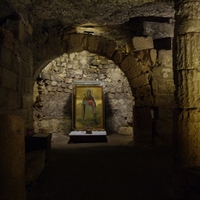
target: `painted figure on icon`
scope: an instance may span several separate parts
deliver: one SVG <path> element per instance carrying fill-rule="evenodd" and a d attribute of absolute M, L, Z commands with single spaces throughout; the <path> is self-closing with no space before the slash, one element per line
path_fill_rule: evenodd
<path fill-rule="evenodd" d="M 103 95 L 102 86 L 77 86 L 75 87 L 74 106 L 74 128 L 76 129 L 83 130 L 89 127 L 92 129 L 104 129 L 103 100 Z"/>
<path fill-rule="evenodd" d="M 93 96 L 92 95 L 92 91 L 88 89 L 83 99 L 82 104 L 82 115 L 84 120 L 89 121 L 94 121 L 95 123 L 96 119 L 96 103 Z"/>

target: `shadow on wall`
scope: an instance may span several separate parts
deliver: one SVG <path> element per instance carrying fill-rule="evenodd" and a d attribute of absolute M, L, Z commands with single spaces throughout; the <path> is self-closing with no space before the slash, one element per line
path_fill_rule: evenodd
<path fill-rule="evenodd" d="M 65 104 L 63 112 L 64 116 L 69 117 L 73 116 L 72 115 L 72 109 L 73 111 L 72 104 L 72 94 L 70 94 L 68 99 L 66 99 L 66 104 Z"/>
<path fill-rule="evenodd" d="M 114 114 L 110 103 L 109 102 L 108 94 L 107 92 L 104 96 L 104 100 L 105 104 L 104 109 L 105 107 L 105 115 L 104 113 L 105 121 L 105 130 L 106 130 L 108 135 L 112 133 L 114 129 L 113 125 L 112 124 L 112 118 Z M 106 125 L 109 124 L 109 126 Z"/>

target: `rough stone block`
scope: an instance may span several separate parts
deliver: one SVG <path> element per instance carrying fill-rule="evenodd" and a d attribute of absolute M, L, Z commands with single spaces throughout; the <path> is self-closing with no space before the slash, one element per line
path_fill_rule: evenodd
<path fill-rule="evenodd" d="M 26 122 L 25 126 L 28 128 L 32 127 L 32 121 L 30 121 L 32 117 L 32 115 L 30 118 L 31 112 L 32 114 L 32 109 L 31 108 L 29 109 L 21 109 L 20 106 L 17 110 L 16 108 L 15 111 L 16 115 L 21 116 L 24 120 L 25 124 Z M 27 126 L 28 123 L 30 123 L 30 126 Z"/>
<path fill-rule="evenodd" d="M 189 33 L 190 35 L 190 33 L 194 34 L 195 33 L 199 33 L 200 31 L 200 27 L 196 24 L 198 23 L 198 19 L 190 20 L 190 15 L 187 17 L 184 16 L 186 15 L 183 15 L 178 18 L 184 18 L 184 17 L 188 19 L 184 19 L 184 23 L 180 23 L 179 25 L 177 24 L 178 29 L 179 27 L 179 33 L 180 35 L 184 35 Z M 198 16 L 199 12 L 192 8 L 196 7 L 198 10 L 199 2 L 197 2 L 197 5 L 193 6 L 195 5 L 188 6 L 186 3 L 187 8 L 182 8 L 184 9 L 188 9 L 188 7 L 192 9 L 189 12 L 193 13 L 196 12 L 196 15 L 193 16 Z M 185 14 L 185 12 L 183 12 L 181 13 Z M 195 1 L 194 3 L 196 3 Z"/>
<path fill-rule="evenodd" d="M 48 43 L 44 44 L 43 44 L 36 48 L 37 47 L 33 47 L 34 54 L 34 58 L 35 60 L 34 64 L 38 62 L 38 66 L 41 66 L 42 64 L 43 63 L 54 58 L 55 54 L 55 52 L 49 47 Z"/>
<path fill-rule="evenodd" d="M 172 50 L 162 50 L 158 51 L 158 58 L 159 64 L 160 62 L 163 67 L 168 67 L 172 68 L 173 63 L 172 60 Z"/>
<path fill-rule="evenodd" d="M 58 131 L 60 133 L 64 135 L 68 135 L 69 134 L 71 130 L 71 126 L 72 122 L 71 118 L 68 117 L 66 120 L 66 118 L 61 120 L 59 124 Z"/>
<path fill-rule="evenodd" d="M 182 142 L 180 148 L 181 155 L 182 161 L 185 165 L 190 167 L 193 166 L 199 166 L 200 164 L 200 137 L 199 133 L 200 131 L 200 110 L 192 108 L 193 109 L 183 109 L 183 110 L 179 112 L 179 116 L 178 123 L 179 125 L 178 130 L 177 139 Z"/>
<path fill-rule="evenodd" d="M 174 26 L 173 24 L 165 23 L 153 22 L 145 21 L 143 25 L 144 29 L 143 33 L 144 35 L 148 35 L 153 36 L 151 37 L 155 39 L 162 38 L 170 37 L 173 38 L 174 36 Z"/>
<path fill-rule="evenodd" d="M 148 96 L 136 97 L 135 100 L 135 105 L 138 106 L 153 106 L 154 104 L 154 99 L 152 95 L 150 95 Z"/>
<path fill-rule="evenodd" d="M 157 107 L 162 106 L 162 107 L 167 106 L 165 107 L 169 106 L 176 106 L 175 99 L 174 100 L 174 95 L 172 94 L 165 95 L 163 94 L 164 95 L 158 94 L 160 95 L 156 95 L 155 100 L 155 106 L 159 106 Z"/>
<path fill-rule="evenodd" d="M 54 37 L 56 36 L 49 38 L 48 43 L 49 48 L 53 51 L 51 52 L 54 52 L 54 57 L 62 55 L 65 51 L 64 51 L 62 46 L 60 42 L 60 38 L 58 37 Z"/>
<path fill-rule="evenodd" d="M 196 122 L 200 123 L 200 109 L 198 108 L 199 109 L 195 109 L 191 108 L 193 109 L 184 109 L 180 112 L 179 116 L 179 120 L 183 122 L 185 121 L 192 122 Z"/>
<path fill-rule="evenodd" d="M 119 51 L 116 51 L 114 55 L 112 61 L 113 59 L 113 61 L 116 65 L 120 66 L 121 63 L 126 56 L 126 53 L 118 50 Z"/>
<path fill-rule="evenodd" d="M 12 51 L 9 49 L 5 47 L 0 45 L 0 54 L 1 62 L 3 65 L 4 66 L 9 69 L 12 69 L 13 68 L 13 64 L 12 60 L 13 61 L 12 59 L 13 55 L 13 51 Z"/>
<path fill-rule="evenodd" d="M 100 55 L 104 55 L 107 56 L 107 51 L 109 46 L 110 40 L 109 40 L 106 38 L 101 38 L 101 43 L 99 45 L 101 46 L 101 50 Z"/>
<path fill-rule="evenodd" d="M 137 121 L 138 122 L 137 125 L 140 130 L 146 130 L 144 129 L 148 130 L 149 133 L 149 129 L 151 132 L 152 123 L 151 112 L 151 108 L 149 107 L 135 107 L 135 113 Z"/>
<path fill-rule="evenodd" d="M 150 52 L 150 58 L 152 62 L 153 65 L 155 65 L 157 61 L 157 53 L 156 49 L 151 49 Z"/>
<path fill-rule="evenodd" d="M 172 80 L 160 80 L 156 83 L 158 83 L 158 93 L 161 94 L 174 94 L 175 88 L 174 81 Z"/>
<path fill-rule="evenodd" d="M 25 41 L 26 33 L 26 27 L 22 20 L 20 20 L 19 23 L 19 36 L 18 36 L 20 41 L 23 43 Z"/>
<path fill-rule="evenodd" d="M 63 45 L 68 43 L 70 40 L 70 36 L 71 34 L 67 31 L 64 30 L 63 34 L 61 40 L 62 38 L 62 41 Z"/>
<path fill-rule="evenodd" d="M 100 52 L 102 48 L 101 43 L 101 38 L 98 36 L 86 35 L 87 44 L 84 46 L 86 46 L 88 51 L 91 52 L 95 53 Z"/>
<path fill-rule="evenodd" d="M 82 51 L 85 49 L 83 47 L 85 43 L 84 41 L 85 39 L 85 35 L 81 34 L 71 34 L 69 38 L 69 41 L 67 41 L 67 48 L 68 52 L 73 51 L 71 50 L 75 51 L 79 51 L 77 52 Z"/>
<path fill-rule="evenodd" d="M 19 54 L 12 54 L 11 57 L 12 63 L 9 67 L 8 65 L 8 69 L 9 69 L 17 74 L 21 74 L 21 67 L 20 63 L 21 65 L 20 60 L 21 60 L 18 55 Z"/>
<path fill-rule="evenodd" d="M 9 96 L 7 102 L 8 100 L 8 108 L 11 109 L 15 109 L 20 108 L 21 103 L 20 100 L 20 96 L 18 92 L 17 91 L 9 90 Z"/>
<path fill-rule="evenodd" d="M 132 136 L 133 134 L 133 128 L 131 127 L 120 127 L 118 131 L 118 134 L 123 135 Z"/>
<path fill-rule="evenodd" d="M 131 81 L 130 79 L 130 86 L 133 88 L 141 87 L 142 86 L 150 84 L 149 83 L 149 78 L 148 74 L 141 74 L 141 75 L 137 77 L 132 79 Z"/>
<path fill-rule="evenodd" d="M 29 35 L 32 35 L 33 33 L 33 29 L 31 25 L 29 23 L 28 27 L 28 31 Z"/>
<path fill-rule="evenodd" d="M 134 90 L 133 88 L 133 96 L 136 97 L 147 96 L 151 95 L 151 89 L 150 85 L 146 85 L 144 86 L 135 88 Z"/>
<path fill-rule="evenodd" d="M 5 68 L 3 68 L 2 71 L 2 86 L 6 88 L 13 89 L 11 90 L 16 90 L 17 86 L 16 88 L 17 82 L 17 75 L 13 72 Z"/>
<path fill-rule="evenodd" d="M 0 88 L 2 85 L 2 72 L 3 68 L 0 63 Z"/>
<path fill-rule="evenodd" d="M 137 61 L 137 60 L 134 55 L 130 55 L 126 57 L 122 62 L 120 67 L 123 72 L 125 72 L 132 67 L 134 67 L 136 65 Z"/>
<path fill-rule="evenodd" d="M 26 62 L 30 62 L 30 56 L 32 53 L 33 52 L 29 49 L 31 48 L 29 48 L 25 45 L 20 45 L 20 52 L 17 53 L 19 53 L 19 57 L 25 61 Z"/>
<path fill-rule="evenodd" d="M 137 50 L 152 49 L 154 48 L 153 44 L 153 40 L 151 36 L 150 38 L 149 36 L 147 37 L 134 37 L 132 40 L 134 49 Z"/>
<path fill-rule="evenodd" d="M 21 78 L 21 82 L 19 84 L 19 90 L 24 93 L 30 93 L 32 90 L 32 79 L 29 78 L 31 77 L 23 77 L 25 78 Z"/>
<path fill-rule="evenodd" d="M 41 50 L 40 48 L 40 52 L 43 56 L 43 60 L 52 60 L 49 58 L 55 58 L 55 55 L 57 55 L 57 53 L 53 47 L 52 49 L 49 45 L 49 43 L 45 43 L 45 44 L 40 46 Z M 55 46 L 56 48 L 56 45 Z"/>
<path fill-rule="evenodd" d="M 150 61 L 150 51 L 153 49 L 148 49 L 144 50 L 139 50 L 131 52 L 131 55 L 135 55 L 134 56 L 138 61 L 147 62 L 149 59 Z"/>
<path fill-rule="evenodd" d="M 8 92 L 9 90 L 5 88 L 0 87 L 0 107 L 6 108 L 8 105 L 8 101 L 9 93 Z"/>
<path fill-rule="evenodd" d="M 154 57 L 156 56 L 155 53 L 156 53 L 155 49 L 145 49 L 147 50 L 142 50 L 132 51 L 131 54 L 134 55 L 134 56 L 137 60 L 142 62 L 149 66 L 150 67 L 152 67 L 152 64 L 153 66 L 156 58 Z"/>
<path fill-rule="evenodd" d="M 153 71 L 154 80 L 155 79 L 164 79 L 162 80 L 167 79 L 173 79 L 173 69 L 168 67 L 154 67 L 152 71 Z"/>
<path fill-rule="evenodd" d="M 29 108 L 31 105 L 30 106 L 31 102 L 30 104 L 32 97 L 31 99 L 31 95 L 29 94 L 23 94 L 22 99 L 22 108 L 24 109 L 25 108 Z"/>
<path fill-rule="evenodd" d="M 40 46 L 37 50 L 36 47 L 34 50 L 33 48 L 35 61 L 34 63 L 39 69 L 39 66 L 42 66 L 42 64 L 44 61 L 44 57 L 43 53 L 41 49 L 41 48 Z M 34 69 L 35 72 L 37 69 Z"/>
<path fill-rule="evenodd" d="M 199 88 L 200 82 L 200 73 L 195 70 L 180 70 L 176 72 L 178 74 L 178 78 L 177 82 L 179 83 L 177 90 L 179 91 L 178 96 L 179 105 L 180 107 L 195 108 L 195 107 L 198 108 L 200 107 L 199 102 L 200 92 Z"/>
<path fill-rule="evenodd" d="M 7 48 L 11 50 L 13 50 L 14 46 L 14 38 L 13 33 L 8 30 L 4 29 L 5 28 L 0 27 L 0 39 L 1 37 L 0 42 L 1 46 L 5 46 Z"/>
<path fill-rule="evenodd" d="M 125 74 L 128 79 L 132 79 L 142 74 L 143 72 L 141 65 L 138 63 L 133 67 L 129 68 L 125 73 Z"/>
<path fill-rule="evenodd" d="M 200 47 L 199 45 L 195 45 L 200 41 L 200 34 L 198 31 L 197 33 L 194 32 L 186 34 L 184 33 L 183 35 L 179 35 L 176 40 L 177 46 L 177 48 L 180 50 L 176 52 L 176 64 L 174 67 L 178 70 L 188 69 L 187 70 L 195 69 L 198 71 L 200 71 L 199 62 L 199 57 Z"/>
<path fill-rule="evenodd" d="M 58 132 L 64 134 L 68 134 L 70 132 L 71 128 L 71 123 L 72 123 L 70 118 L 60 119 L 52 118 L 54 119 L 45 120 L 35 121 L 34 124 L 34 131 L 38 133 L 40 132 L 45 133 L 55 133 L 57 134 Z"/>
<path fill-rule="evenodd" d="M 174 94 L 175 88 L 174 81 L 169 79 L 165 80 L 166 79 L 153 79 L 152 84 L 153 90 L 155 95 L 156 94 Z"/>
<path fill-rule="evenodd" d="M 168 119 L 173 119 L 173 108 L 171 107 L 159 107 L 158 110 L 158 118 L 161 119 L 165 119 L 163 120 Z"/>
<path fill-rule="evenodd" d="M 112 57 L 114 53 L 117 49 L 118 48 L 117 43 L 111 40 L 110 39 L 109 44 L 107 48 L 106 55 L 107 58 L 112 58 Z"/>
<path fill-rule="evenodd" d="M 32 77 L 32 65 L 29 65 L 31 64 L 23 60 L 21 60 L 20 63 L 22 75 L 25 77 Z"/>
<path fill-rule="evenodd" d="M 144 63 L 140 62 L 137 62 L 134 67 L 132 67 L 125 72 L 126 75 L 129 80 L 134 78 L 142 74 L 146 74 L 149 73 L 150 75 L 151 71 L 150 68 Z"/>

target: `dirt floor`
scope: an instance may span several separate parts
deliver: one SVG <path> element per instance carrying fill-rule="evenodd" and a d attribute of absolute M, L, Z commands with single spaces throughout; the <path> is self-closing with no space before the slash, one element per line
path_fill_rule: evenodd
<path fill-rule="evenodd" d="M 134 147 L 131 136 L 111 135 L 107 136 L 108 142 L 96 143 L 68 143 L 69 137 L 65 136 L 53 137 L 52 146 L 50 157 L 47 162 L 44 170 L 39 179 L 33 184 L 27 187 L 27 200 L 169 200 L 169 197 L 172 187 L 173 152 L 171 147 L 155 147 L 155 146 L 143 148 Z"/>

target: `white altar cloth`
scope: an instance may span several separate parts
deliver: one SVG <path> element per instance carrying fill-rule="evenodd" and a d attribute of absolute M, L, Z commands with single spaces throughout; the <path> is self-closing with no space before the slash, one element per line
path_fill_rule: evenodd
<path fill-rule="evenodd" d="M 106 131 L 92 131 L 92 133 L 91 134 L 87 134 L 86 131 L 71 131 L 69 135 L 70 136 L 106 136 L 107 135 Z"/>

